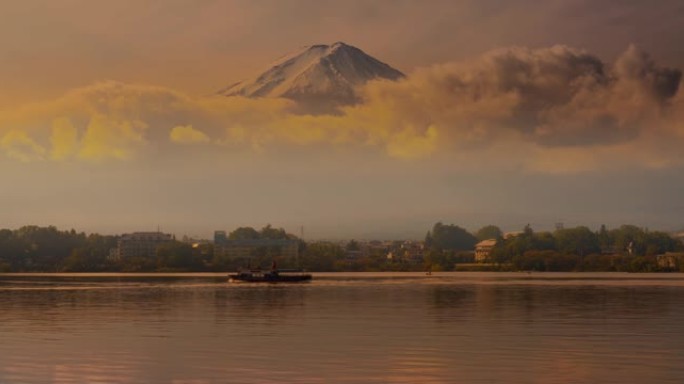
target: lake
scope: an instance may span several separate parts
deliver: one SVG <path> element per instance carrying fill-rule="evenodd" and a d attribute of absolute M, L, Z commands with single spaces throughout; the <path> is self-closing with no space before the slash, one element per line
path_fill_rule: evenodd
<path fill-rule="evenodd" d="M 289 285 L 227 284 L 224 274 L 135 275 L 131 274 L 0 275 L 0 383 L 282 383 L 681 383 L 684 377 L 684 274 L 514 273 L 436 273 L 431 276 L 417 273 L 315 273 L 313 282 Z"/>

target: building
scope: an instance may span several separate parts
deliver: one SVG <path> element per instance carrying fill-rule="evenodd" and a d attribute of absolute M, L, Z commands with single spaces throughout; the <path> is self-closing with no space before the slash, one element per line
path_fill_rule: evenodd
<path fill-rule="evenodd" d="M 172 235 L 159 232 L 135 232 L 130 234 L 125 234 L 120 237 L 118 241 L 118 245 L 113 256 L 120 260 L 131 257 L 155 257 L 157 249 L 159 245 L 171 242 L 174 240 Z"/>
<path fill-rule="evenodd" d="M 476 244 L 475 249 L 475 262 L 479 263 L 483 263 L 489 261 L 489 259 L 491 252 L 497 243 L 497 239 L 488 239 L 480 242 Z"/>
<path fill-rule="evenodd" d="M 393 261 L 401 261 L 416 264 L 421 264 L 424 260 L 426 248 L 423 242 L 405 241 L 403 242 L 395 242 L 388 247 L 389 251 L 386 256 L 387 259 Z"/>
<path fill-rule="evenodd" d="M 220 243 L 224 242 L 228 240 L 228 237 L 226 231 L 215 231 L 214 234 L 214 242 L 216 243 Z"/>
<path fill-rule="evenodd" d="M 664 270 L 673 270 L 677 271 L 682 269 L 681 268 L 684 264 L 684 253 L 678 252 L 666 252 L 665 254 L 657 255 L 656 260 L 658 267 Z"/>
<path fill-rule="evenodd" d="M 674 238 L 679 241 L 684 242 L 684 231 L 682 232 L 675 233 L 671 236 Z"/>
<path fill-rule="evenodd" d="M 504 240 L 508 240 L 524 234 L 524 231 L 510 231 L 512 232 L 508 232 L 504 233 L 503 238 Z"/>

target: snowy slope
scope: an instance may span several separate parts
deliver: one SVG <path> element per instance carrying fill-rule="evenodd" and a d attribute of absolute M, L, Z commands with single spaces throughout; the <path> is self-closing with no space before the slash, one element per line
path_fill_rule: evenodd
<path fill-rule="evenodd" d="M 285 56 L 276 62 L 266 71 L 254 77 L 223 89 L 219 93 L 226 96 L 267 97 L 282 97 L 292 99 L 315 108 L 336 105 L 352 104 L 357 101 L 355 89 L 370 80 L 377 79 L 396 80 L 405 77 L 401 72 L 370 56 L 359 49 L 341 42 L 330 45 L 315 45 L 305 47 L 301 50 Z"/>

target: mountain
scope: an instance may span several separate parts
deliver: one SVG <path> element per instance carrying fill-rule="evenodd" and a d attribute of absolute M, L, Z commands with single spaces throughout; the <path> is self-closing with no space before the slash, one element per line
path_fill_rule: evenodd
<path fill-rule="evenodd" d="M 294 100 L 308 112 L 332 112 L 337 106 L 353 104 L 359 101 L 356 91 L 357 87 L 375 79 L 397 80 L 403 78 L 405 74 L 374 58 L 357 48 L 340 42 L 329 45 L 312 45 L 285 56 L 277 61 L 266 71 L 250 79 L 236 83 L 220 91 L 219 94 L 227 96 L 243 96 L 255 98 L 264 97 L 280 97 Z"/>

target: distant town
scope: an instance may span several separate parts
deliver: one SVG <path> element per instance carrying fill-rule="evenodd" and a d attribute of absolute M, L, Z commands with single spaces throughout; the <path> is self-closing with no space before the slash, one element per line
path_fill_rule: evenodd
<path fill-rule="evenodd" d="M 270 268 L 274 263 L 280 268 L 300 268 L 312 271 L 585 271 L 620 272 L 684 272 L 684 233 L 669 233 L 628 225 L 610 229 L 603 226 L 595 230 L 583 226 L 567 228 L 560 225 L 553 231 L 536 231 L 528 225 L 518 231 L 504 232 L 496 225 L 488 225 L 472 233 L 457 225 L 436 223 L 421 241 L 385 240 L 307 241 L 282 229 L 267 225 L 260 229 L 241 227 L 230 231 L 216 230 L 212 239 L 177 238 L 173 235 L 161 232 L 135 232 L 118 235 L 87 234 L 73 230 L 60 230 L 55 227 L 25 226 L 14 230 L 0 229 L 0 272 L 218 272 L 238 270 L 244 268 Z"/>

